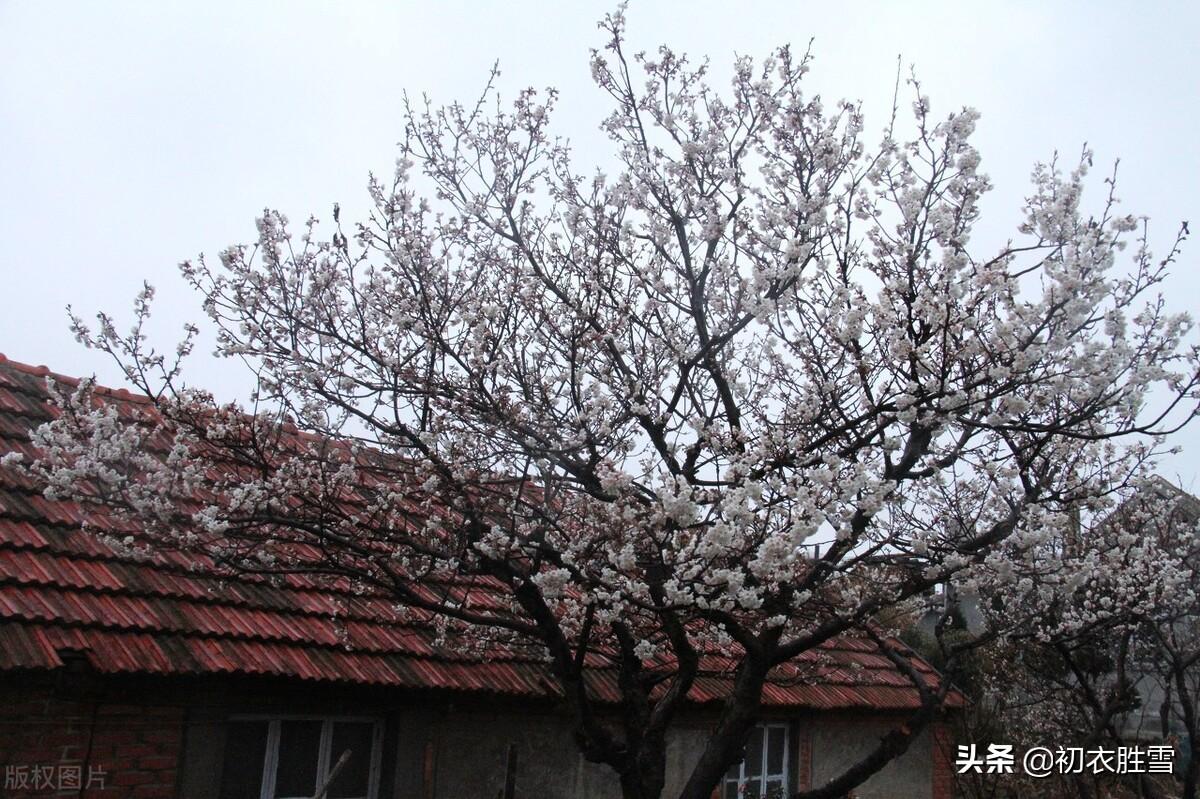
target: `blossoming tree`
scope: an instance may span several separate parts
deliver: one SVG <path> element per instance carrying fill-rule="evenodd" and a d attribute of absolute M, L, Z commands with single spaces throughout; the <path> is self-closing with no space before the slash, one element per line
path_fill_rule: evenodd
<path fill-rule="evenodd" d="M 997 790 L 1018 790 L 1022 796 L 1109 796 L 1121 782 L 1136 795 L 1196 797 L 1200 772 L 1196 698 L 1200 677 L 1200 606 L 1197 602 L 1200 573 L 1200 502 L 1158 477 L 1143 482 L 1115 508 L 1112 499 L 1099 502 L 1111 512 L 1085 515 L 1042 544 L 1037 557 L 1020 558 L 1021 578 L 999 587 L 982 606 L 981 628 L 967 645 L 977 648 L 974 701 L 964 720 L 1023 748 L 1049 742 L 1086 751 L 1159 741 L 1171 746 L 1173 734 L 1182 731 L 1184 744 L 1175 754 L 1174 775 L 1147 772 L 1145 767 L 1105 774 L 1076 772 L 1045 779 L 973 774 L 965 787 L 968 796 L 993 796 Z"/>
<path fill-rule="evenodd" d="M 980 253 L 970 241 L 988 183 L 970 139 L 977 115 L 969 109 L 936 119 L 918 88 L 909 135 L 897 118 L 877 145 L 867 144 L 860 108 L 805 94 L 809 58 L 784 47 L 759 63 L 738 59 L 726 90 L 710 87 L 704 68 L 665 47 L 652 54 L 627 52 L 620 12 L 602 22 L 607 45 L 592 54 L 592 75 L 613 109 L 603 122 L 619 167 L 585 174 L 550 126 L 555 93 L 526 91 L 504 106 L 490 87 L 476 107 L 411 105 L 395 173 L 369 182 L 374 211 L 364 223 L 323 234 L 315 219 L 295 233 L 280 212 L 263 213 L 257 244 L 182 265 L 217 330 L 219 355 L 245 361 L 258 383 L 249 405 L 223 405 L 181 381 L 179 362 L 151 348 L 142 329 L 152 291 L 138 300 L 136 328 L 127 336 L 104 314 L 95 332 L 75 318 L 79 338 L 114 355 L 153 405 L 134 426 L 83 387 L 62 394 L 63 416 L 41 429 L 39 471 L 54 492 L 105 503 L 137 518 L 153 545 L 197 549 L 232 570 L 277 573 L 298 570 L 352 581 L 437 617 L 446 629 L 543 651 L 571 712 L 582 753 L 615 769 L 626 798 L 662 795 L 667 735 L 709 651 L 730 657 L 733 688 L 680 797 L 706 798 L 743 751 L 770 670 L 852 629 L 874 637 L 919 689 L 923 707 L 861 762 L 811 796 L 840 796 L 900 752 L 937 710 L 945 688 L 927 685 L 868 621 L 938 583 L 964 579 L 977 590 L 1022 577 L 1013 564 L 1073 518 L 1072 511 L 1135 476 L 1197 401 L 1197 353 L 1186 343 L 1190 324 L 1153 295 L 1176 251 L 1156 262 L 1135 219 L 1117 214 L 1111 189 L 1091 216 L 1080 205 L 1090 155 L 1065 174 L 1053 163 L 1037 167 L 1018 236 L 998 252 Z M 617 714 L 595 706 L 583 676 L 596 657 L 616 665 L 623 699 Z"/>

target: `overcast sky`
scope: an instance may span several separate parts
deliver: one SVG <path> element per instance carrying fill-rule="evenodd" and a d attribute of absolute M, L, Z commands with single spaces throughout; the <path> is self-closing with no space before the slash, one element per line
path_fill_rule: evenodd
<path fill-rule="evenodd" d="M 497 59 L 506 96 L 528 85 L 561 89 L 558 132 L 573 139 L 582 167 L 606 160 L 605 142 L 595 130 L 607 107 L 589 79 L 588 50 L 603 43 L 595 23 L 614 4 L 585 2 L 102 2 L 0 1 L 0 350 L 11 358 L 120 385 L 116 367 L 76 344 L 67 329 L 64 306 L 88 313 L 103 309 L 124 318 L 143 278 L 159 288 L 157 341 L 170 349 L 184 320 L 200 318 L 199 303 L 177 276 L 178 261 L 254 238 L 254 218 L 268 205 L 298 221 L 340 202 L 347 220 L 366 207 L 366 173 L 389 171 L 401 130 L 401 95 L 427 93 L 440 102 L 475 99 Z M 879 130 L 887 117 L 898 58 L 915 66 L 937 116 L 967 104 L 983 112 L 976 142 L 996 189 L 986 206 L 979 239 L 1000 242 L 1012 231 L 1032 164 L 1058 150 L 1073 159 L 1086 140 L 1096 152 L 1098 169 L 1121 157 L 1119 193 L 1128 212 L 1149 215 L 1163 251 L 1182 219 L 1200 225 L 1196 183 L 1200 177 L 1199 3 L 1004 3 L 656 2 L 633 0 L 628 13 L 630 44 L 644 50 L 663 42 L 696 56 L 708 56 L 721 75 L 736 54 L 762 55 L 777 44 L 815 42 L 811 92 L 864 101 L 869 131 Z M 1193 240 L 1167 290 L 1172 308 L 1193 312 L 1200 287 L 1198 241 Z M 243 383 L 236 368 L 197 352 L 187 376 L 231 399 Z M 1165 473 L 1200 489 L 1199 424 L 1180 440 L 1190 452 L 1166 464 Z"/>

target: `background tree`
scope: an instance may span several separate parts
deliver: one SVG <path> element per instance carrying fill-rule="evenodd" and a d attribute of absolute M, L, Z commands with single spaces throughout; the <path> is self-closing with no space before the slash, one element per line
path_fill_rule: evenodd
<path fill-rule="evenodd" d="M 867 620 L 940 582 L 962 578 L 980 592 L 1016 579 L 1043 539 L 1139 472 L 1167 432 L 1193 415 L 1198 367 L 1186 317 L 1169 315 L 1154 291 L 1172 257 L 1157 263 L 1110 191 L 1093 216 L 1080 209 L 1090 154 L 1065 175 L 1054 162 L 1036 168 L 1018 239 L 990 254 L 970 248 L 987 182 L 969 140 L 978 114 L 968 108 L 935 120 L 916 83 L 911 135 L 901 134 L 898 112 L 877 146 L 866 145 L 860 108 L 803 93 L 809 58 L 784 47 L 759 63 L 738 58 L 726 91 L 707 84 L 707 69 L 670 50 L 628 54 L 620 11 L 600 23 L 608 41 L 591 58 L 593 77 L 613 108 L 603 123 L 619 164 L 613 173 L 580 173 L 568 146 L 549 132 L 555 92 L 524 91 L 507 107 L 490 87 L 476 106 L 411 105 L 395 173 L 368 185 L 376 208 L 367 222 L 323 236 L 314 218 L 295 236 L 281 213 L 265 211 L 256 244 L 182 265 L 217 330 L 219 355 L 244 360 L 258 384 L 247 406 L 222 405 L 181 381 L 179 362 L 152 349 L 143 331 L 152 291 L 139 298 L 135 328 L 127 336 L 104 314 L 95 333 L 75 317 L 78 338 L 115 356 L 153 405 L 133 426 L 81 389 L 61 396 L 65 414 L 39 431 L 39 470 L 53 492 L 106 503 L 136 517 L 154 544 L 199 550 L 231 570 L 316 573 L 385 591 L 447 627 L 543 650 L 565 697 L 583 754 L 616 770 L 626 798 L 661 795 L 667 735 L 707 652 L 719 646 L 730 658 L 734 687 L 681 796 L 705 799 L 742 752 L 769 670 L 849 630 L 875 636 Z M 927 686 L 879 635 L 882 650 L 914 679 L 923 707 L 865 760 L 810 796 L 839 796 L 893 758 L 937 711 L 945 687 Z M 623 698 L 618 714 L 605 714 L 585 689 L 585 664 L 603 657 L 617 665 Z M 1132 237 L 1133 256 L 1118 270 L 1117 258 Z"/>
<path fill-rule="evenodd" d="M 1040 557 L 1015 565 L 1023 575 L 983 600 L 967 598 L 979 608 L 974 630 L 908 637 L 937 663 L 947 650 L 962 653 L 951 676 L 973 701 L 959 719 L 968 740 L 1015 743 L 1018 749 L 1049 744 L 1086 750 L 1165 743 L 1176 748 L 1175 776 L 1143 773 L 1145 767 L 1125 773 L 1092 773 L 1090 769 L 1045 780 L 983 774 L 964 775 L 963 788 L 968 796 L 982 797 L 1013 794 L 1044 797 L 1081 796 L 1196 797 L 1195 755 L 1196 684 L 1200 677 L 1200 648 L 1196 647 L 1200 616 L 1196 593 L 1200 584 L 1200 502 L 1159 478 L 1147 479 L 1113 511 L 1080 518 L 1041 545 Z"/>

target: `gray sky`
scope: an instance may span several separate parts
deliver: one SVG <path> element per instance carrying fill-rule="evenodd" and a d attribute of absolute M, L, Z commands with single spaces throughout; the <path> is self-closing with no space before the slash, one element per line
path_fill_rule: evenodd
<path fill-rule="evenodd" d="M 327 219 L 334 200 L 352 221 L 366 205 L 366 173 L 389 171 L 401 131 L 400 95 L 428 93 L 437 101 L 474 100 L 497 59 L 506 97 L 528 85 L 561 89 L 557 130 L 574 141 L 581 166 L 606 160 L 605 143 L 595 129 L 607 107 L 589 79 L 588 49 L 603 43 L 594 23 L 615 4 L 590 2 L 75 2 L 0 0 L 0 323 L 0 353 L 70 374 L 96 374 L 109 385 L 121 384 L 115 366 L 73 342 L 62 310 L 69 303 L 88 315 L 101 308 L 124 319 L 143 278 L 159 288 L 157 342 L 171 349 L 184 320 L 200 318 L 199 303 L 177 276 L 178 261 L 254 238 L 254 218 L 268 205 L 299 221 L 312 213 Z M 710 59 L 720 75 L 736 54 L 763 55 L 775 44 L 815 41 L 811 91 L 865 101 L 869 131 L 882 127 L 889 107 L 898 55 L 915 66 L 937 115 L 968 104 L 983 112 L 976 142 L 996 189 L 986 206 L 979 239 L 1000 242 L 1012 231 L 1031 165 L 1059 150 L 1072 160 L 1086 140 L 1095 150 L 1098 170 L 1121 157 L 1119 193 L 1128 212 L 1149 215 L 1162 251 L 1183 219 L 1199 230 L 1200 3 L 878 2 L 631 2 L 629 39 L 636 50 L 662 43 Z M 218 363 L 198 349 L 187 372 L 190 380 L 231 398 L 243 383 L 235 365 Z M 1173 310 L 1194 311 L 1200 282 L 1194 238 L 1166 291 Z M 1200 423 L 1179 439 L 1189 452 L 1165 464 L 1167 474 L 1200 489 Z"/>

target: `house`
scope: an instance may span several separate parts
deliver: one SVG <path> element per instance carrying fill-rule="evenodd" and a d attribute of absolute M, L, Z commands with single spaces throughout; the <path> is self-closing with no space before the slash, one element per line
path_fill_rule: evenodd
<path fill-rule="evenodd" d="M 194 558 L 171 552 L 136 557 L 106 544 L 105 534 L 136 534 L 105 514 L 44 497 L 39 486 L 15 469 L 0 467 L 0 767 L 4 797 L 64 795 L 118 799 L 248 799 L 311 796 L 349 750 L 328 794 L 333 799 L 494 799 L 512 779 L 517 798 L 619 797 L 616 778 L 605 768 L 585 762 L 576 750 L 552 680 L 538 658 L 510 653 L 473 654 L 437 643 L 430 627 L 399 613 L 387 596 L 344 593 L 296 574 L 277 585 L 262 579 L 221 577 Z M 722 797 L 748 796 L 759 790 L 787 794 L 831 779 L 918 704 L 911 682 L 868 640 L 844 636 L 805 656 L 818 666 L 816 680 L 789 666 L 776 671 L 764 694 L 765 719 L 751 738 L 745 762 L 732 769 L 721 790 Z M 914 742 L 910 750 L 856 792 L 857 797 L 949 798 L 952 778 L 948 726 L 940 721 Z M 50 416 L 45 369 L 0 358 L 0 451 L 34 456 L 28 432 Z M 727 674 L 707 673 L 691 689 L 689 712 L 670 742 L 669 786 L 680 784 L 730 682 Z M 598 666 L 590 684 L 598 697 L 617 696 L 613 676 Z M 935 683 L 934 670 L 913 653 L 912 665 Z M 132 401 L 126 392 L 104 390 L 111 401 Z"/>

